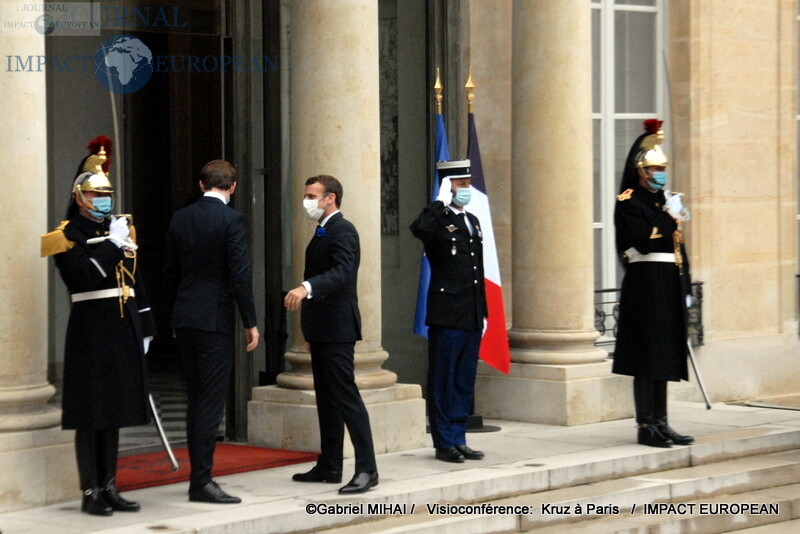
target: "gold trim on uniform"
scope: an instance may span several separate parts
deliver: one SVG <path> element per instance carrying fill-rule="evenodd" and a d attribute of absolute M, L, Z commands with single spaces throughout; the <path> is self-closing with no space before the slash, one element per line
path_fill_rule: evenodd
<path fill-rule="evenodd" d="M 622 193 L 618 195 L 617 196 L 617 200 L 620 201 L 624 201 L 630 199 L 633 191 L 634 190 L 629 188 Z"/>
<path fill-rule="evenodd" d="M 75 243 L 67 239 L 64 233 L 64 230 L 70 221 L 66 220 L 60 223 L 54 230 L 41 236 L 40 253 L 40 257 L 46 257 L 68 251 L 73 247 Z"/>
<path fill-rule="evenodd" d="M 649 239 L 657 239 L 663 237 L 663 235 L 659 234 L 658 231 L 658 227 L 653 227 L 651 234 Z"/>

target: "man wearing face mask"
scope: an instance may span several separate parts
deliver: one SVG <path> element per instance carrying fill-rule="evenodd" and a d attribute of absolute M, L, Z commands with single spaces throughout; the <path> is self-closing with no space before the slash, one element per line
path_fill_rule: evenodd
<path fill-rule="evenodd" d="M 181 356 L 188 394 L 187 417 L 187 440 L 191 469 L 188 495 L 190 501 L 224 504 L 240 503 L 241 499 L 225 493 L 211 477 L 217 430 L 222 420 L 235 350 L 235 308 L 238 307 L 246 342 L 245 351 L 255 350 L 259 340 L 252 286 L 251 265 L 247 237 L 247 221 L 243 214 L 227 206 L 236 188 L 236 170 L 228 161 L 214 160 L 203 166 L 199 187 L 204 194 L 198 201 L 176 212 L 172 217 L 166 240 L 164 263 L 164 284 L 172 314 L 171 323 Z"/>
<path fill-rule="evenodd" d="M 87 145 L 91 154 L 82 161 L 72 183 L 72 194 L 65 220 L 53 231 L 42 237 L 42 257 L 53 255 L 56 266 L 70 294 L 71 306 L 65 341 L 62 413 L 62 429 L 75 429 L 75 449 L 82 496 L 81 511 L 92 515 L 109 516 L 115 511 L 136 513 L 141 506 L 121 497 L 115 483 L 120 428 L 147 424 L 149 420 L 147 375 L 145 355 L 156 328 L 140 274 L 136 270 L 137 246 L 127 216 L 112 217 L 114 189 L 108 175 L 112 143 L 106 136 L 99 136 Z"/>
<path fill-rule="evenodd" d="M 667 421 L 667 381 L 688 380 L 687 359 L 687 308 L 691 302 L 691 288 L 688 259 L 683 242 L 682 224 L 690 218 L 679 193 L 674 194 L 666 190 L 668 161 L 660 146 L 663 139 L 660 121 L 651 119 L 644 122 L 645 131 L 634 143 L 628 155 L 615 210 L 616 246 L 625 270 L 620 296 L 618 329 L 612 372 L 635 377 L 633 382 L 638 443 L 649 446 L 667 448 L 673 445 L 687 445 L 695 441 L 692 437 L 679 434 L 670 427 Z"/>
<path fill-rule="evenodd" d="M 314 468 L 307 472 L 293 475 L 293 481 L 339 483 L 342 478 L 344 428 L 348 430 L 355 453 L 355 473 L 349 483 L 339 489 L 339 494 L 359 494 L 379 484 L 368 412 L 354 380 L 354 348 L 356 341 L 361 340 L 361 323 L 357 291 L 357 275 L 360 262 L 360 245 L 357 230 L 339 211 L 343 193 L 342 185 L 335 177 L 319 174 L 306 180 L 303 206 L 307 216 L 319 224 L 306 249 L 303 283 L 287 293 L 284 304 L 290 312 L 301 308 L 301 324 L 303 335 L 310 351 L 320 433 L 321 453 Z"/>
<path fill-rule="evenodd" d="M 466 460 L 481 460 L 485 454 L 466 446 L 466 420 L 471 412 L 480 343 L 485 320 L 488 316 L 484 284 L 482 234 L 478 218 L 464 209 L 471 199 L 470 160 L 437 162 L 438 175 L 442 179 L 438 198 L 424 209 L 410 227 L 413 234 L 423 242 L 431 268 L 431 278 L 428 292 L 426 321 L 429 344 L 429 362 L 426 397 L 429 422 L 437 459 L 447 462 L 460 463 Z"/>

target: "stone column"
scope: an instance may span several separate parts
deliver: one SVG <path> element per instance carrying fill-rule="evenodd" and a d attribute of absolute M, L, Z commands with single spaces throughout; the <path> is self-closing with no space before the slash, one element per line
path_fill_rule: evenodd
<path fill-rule="evenodd" d="M 301 207 L 305 180 L 312 175 L 328 174 L 340 179 L 343 187 L 341 211 L 360 231 L 361 261 L 358 277 L 359 304 L 362 318 L 362 341 L 356 344 L 356 380 L 369 410 L 376 452 L 403 450 L 425 446 L 424 403 L 419 385 L 396 384 L 397 375 L 380 367 L 389 355 L 381 346 L 380 164 L 378 46 L 378 5 L 372 0 L 351 0 L 336 2 L 321 0 L 300 0 L 291 3 L 290 110 L 291 138 L 292 259 L 291 278 L 283 284 L 289 289 L 303 281 L 304 253 L 316 225 L 307 219 Z M 293 369 L 278 376 L 278 386 L 255 388 L 249 411 L 249 442 L 296 450 L 319 450 L 319 440 L 310 356 L 306 353 L 297 311 L 291 318 L 291 346 L 286 358 Z M 353 455 L 348 439 L 345 454 Z"/>
<path fill-rule="evenodd" d="M 513 8 L 512 108 L 512 192 L 513 324 L 509 336 L 512 352 L 512 370 L 508 378 L 482 367 L 478 390 L 480 411 L 490 417 L 556 424 L 579 424 L 627 416 L 630 393 L 621 378 L 612 376 L 606 352 L 593 346 L 599 336 L 594 327 L 593 286 L 591 70 L 590 1 L 515 0 Z"/>
<path fill-rule="evenodd" d="M 0 473 L 0 512 L 42 505 L 78 495 L 75 463 L 71 445 L 71 434 L 60 431 L 60 410 L 46 403 L 56 391 L 47 381 L 47 260 L 40 258 L 40 236 L 48 230 L 47 203 L 47 131 L 46 126 L 45 71 L 13 72 L 13 68 L 0 70 L 0 113 L 6 120 L 6 126 L 0 130 L 4 170 L 0 175 L 0 188 L 5 192 L 4 209 L 4 230 L 0 235 L 0 280 L 0 315 L 4 318 L 0 324 Z M 22 36 L 12 32 L 0 32 L 0 48 L 15 56 L 32 57 L 34 70 L 45 49 L 43 36 L 30 29 Z"/>

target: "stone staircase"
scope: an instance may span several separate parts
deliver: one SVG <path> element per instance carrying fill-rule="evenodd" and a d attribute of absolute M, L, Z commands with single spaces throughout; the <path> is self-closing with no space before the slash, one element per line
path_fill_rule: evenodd
<path fill-rule="evenodd" d="M 315 532 L 351 534 L 380 532 L 392 534 L 434 532 L 441 534 L 532 532 L 544 534 L 569 533 L 714 533 L 740 531 L 756 534 L 800 532 L 800 429 L 768 433 L 762 428 L 706 435 L 698 445 L 668 449 L 641 448 L 637 455 L 626 448 L 609 449 L 606 458 L 581 463 L 579 455 L 569 454 L 559 458 L 548 458 L 547 465 L 520 465 L 474 473 L 473 479 L 461 484 L 451 483 L 446 475 L 431 481 L 428 487 L 417 487 L 417 492 L 398 493 L 387 498 L 390 503 L 416 504 L 415 512 L 356 522 Z M 473 505 L 471 513 L 456 509 L 428 510 L 425 503 Z M 496 508 L 492 513 L 481 513 L 480 506 L 483 502 Z M 503 506 L 511 513 L 496 513 Z M 439 515 L 438 511 L 463 513 Z"/>
<path fill-rule="evenodd" d="M 434 460 L 431 448 L 379 454 L 380 485 L 362 496 L 340 497 L 335 484 L 297 484 L 290 475 L 310 468 L 310 463 L 219 477 L 223 489 L 242 498 L 242 504 L 229 506 L 187 502 L 185 483 L 126 492 L 125 497 L 142 503 L 142 512 L 99 518 L 79 513 L 77 501 L 0 514 L 0 530 L 5 534 L 151 534 L 156 531 L 177 534 L 235 534 L 320 533 L 335 534 L 392 533 L 479 534 L 516 532 L 559 533 L 710 533 L 738 531 L 759 534 L 800 532 L 800 413 L 751 407 L 716 405 L 709 411 L 702 404 L 674 402 L 670 412 L 677 430 L 697 437 L 694 445 L 659 450 L 634 444 L 633 420 L 619 420 L 569 427 L 502 421 L 491 422 L 502 428 L 498 432 L 470 434 L 470 445 L 487 453 L 485 461 L 450 464 Z M 344 473 L 352 474 L 353 460 L 345 461 Z"/>

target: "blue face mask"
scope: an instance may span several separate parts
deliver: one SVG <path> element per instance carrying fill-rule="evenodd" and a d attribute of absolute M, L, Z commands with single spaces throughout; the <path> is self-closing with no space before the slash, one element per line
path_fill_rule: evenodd
<path fill-rule="evenodd" d="M 95 210 L 89 209 L 87 208 L 89 213 L 94 217 L 98 219 L 104 218 L 110 214 L 112 210 L 113 206 L 113 198 L 110 196 L 106 196 L 104 197 L 97 197 L 91 200 L 91 202 L 95 208 Z"/>
<path fill-rule="evenodd" d="M 668 176 L 666 171 L 653 171 L 650 177 L 647 178 L 648 183 L 653 190 L 658 191 L 662 189 L 666 185 Z"/>
<path fill-rule="evenodd" d="M 464 207 L 470 202 L 471 198 L 471 191 L 472 191 L 470 187 L 465 187 L 463 188 L 457 188 L 452 200 L 455 205 L 459 207 Z"/>

